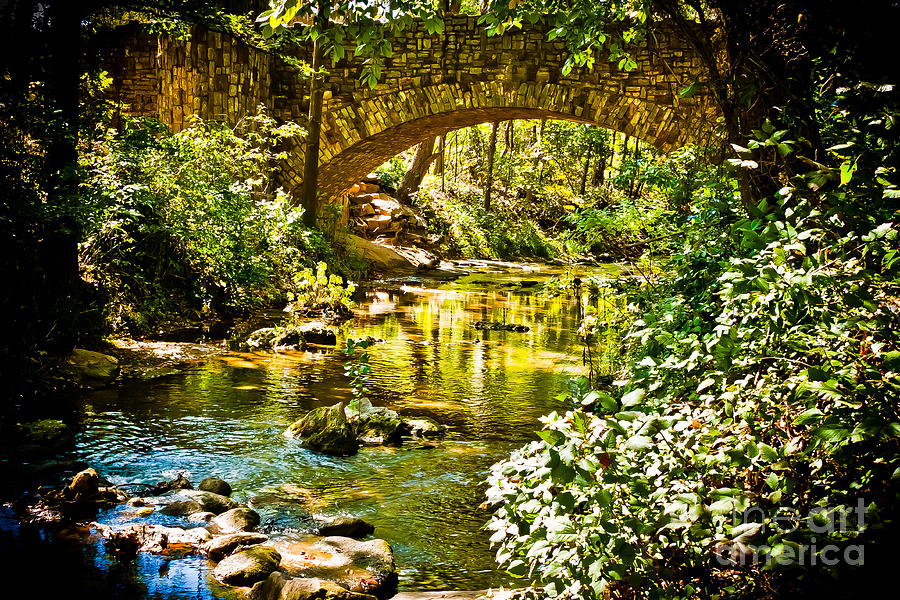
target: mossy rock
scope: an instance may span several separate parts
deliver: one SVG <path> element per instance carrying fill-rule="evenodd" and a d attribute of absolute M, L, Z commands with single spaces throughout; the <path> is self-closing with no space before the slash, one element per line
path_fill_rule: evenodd
<path fill-rule="evenodd" d="M 348 421 L 342 403 L 329 407 L 321 407 L 314 409 L 293 424 L 284 432 L 285 436 L 293 438 L 302 438 L 307 446 L 313 450 L 328 454 L 343 456 L 357 454 L 359 445 L 356 435 Z"/>
<path fill-rule="evenodd" d="M 80 384 L 90 387 L 99 387 L 109 384 L 118 376 L 120 369 L 116 358 L 96 352 L 76 348 L 65 360 L 59 369 L 64 375 Z"/>
<path fill-rule="evenodd" d="M 17 450 L 21 453 L 30 455 L 45 454 L 52 454 L 64 449 L 74 441 L 74 433 L 64 422 L 54 419 L 43 419 L 18 426 L 18 435 L 20 439 Z"/>
<path fill-rule="evenodd" d="M 256 583 L 264 580 L 277 569 L 281 561 L 281 555 L 273 548 L 266 546 L 255 546 L 236 553 L 223 559 L 216 567 L 213 572 L 214 577 L 224 583 L 236 586 L 251 586 Z"/>

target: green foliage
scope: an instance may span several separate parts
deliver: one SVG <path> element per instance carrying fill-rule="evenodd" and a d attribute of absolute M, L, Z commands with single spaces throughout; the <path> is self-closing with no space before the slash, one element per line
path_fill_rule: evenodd
<path fill-rule="evenodd" d="M 898 255 L 896 163 L 900 144 L 894 124 L 900 105 L 894 88 L 863 83 L 841 86 L 829 69 L 817 101 L 821 118 L 818 133 L 828 154 L 809 158 L 810 140 L 796 139 L 787 127 L 766 120 L 730 163 L 737 169 L 778 179 L 783 188 L 756 206 L 742 206 L 733 181 L 712 169 L 700 188 L 689 182 L 690 163 L 679 158 L 653 175 L 647 162 L 640 177 L 661 175 L 647 184 L 689 201 L 690 213 L 681 217 L 665 277 L 649 278 L 639 294 L 629 294 L 629 307 L 640 313 L 626 339 L 618 393 L 610 394 L 575 383 L 570 398 L 576 409 L 547 417 L 539 439 L 492 468 L 487 499 L 497 507 L 490 524 L 500 563 L 513 573 L 534 578 L 550 597 L 590 598 L 609 597 L 777 597 L 815 580 L 828 586 L 860 562 L 861 545 L 878 538 L 900 508 L 900 373 Z M 598 322 L 584 320 L 584 339 L 599 332 Z M 823 557 L 838 555 L 837 565 Z"/>
<path fill-rule="evenodd" d="M 603 205 L 595 204 L 581 208 L 575 207 L 564 216 L 564 221 L 572 227 L 561 236 L 571 253 L 602 253 L 629 254 L 628 248 L 640 246 L 645 237 L 661 234 L 668 223 L 662 217 L 669 214 L 659 206 L 648 201 L 621 198 Z"/>
<path fill-rule="evenodd" d="M 406 168 L 404 162 L 399 156 L 395 156 L 387 162 L 376 169 L 375 173 L 378 177 L 382 185 L 391 189 L 397 189 L 399 186 L 406 172 Z"/>
<path fill-rule="evenodd" d="M 357 407 L 360 399 L 365 398 L 369 390 L 367 386 L 371 370 L 369 359 L 368 348 L 372 342 L 366 338 L 355 340 L 348 337 L 344 351 L 350 360 L 344 367 L 345 373 L 350 379 L 353 398 L 348 408 L 352 411 Z"/>
<path fill-rule="evenodd" d="M 315 270 L 308 268 L 301 271 L 293 276 L 289 297 L 292 303 L 292 312 L 296 315 L 303 315 L 327 310 L 347 314 L 355 305 L 351 298 L 356 286 L 353 282 L 348 282 L 345 288 L 343 278 L 336 274 L 327 272 L 328 268 L 326 262 L 319 262 Z"/>
<path fill-rule="evenodd" d="M 571 54 L 563 66 L 562 72 L 566 76 L 575 67 L 592 68 L 598 51 L 621 70 L 629 71 L 637 67 L 636 63 L 629 50 L 630 45 L 641 42 L 646 34 L 646 24 L 652 4 L 640 0 L 587 2 L 583 1 L 570 2 L 563 8 L 552 2 L 528 2 L 493 0 L 489 5 L 489 10 L 481 17 L 480 22 L 486 25 L 489 34 L 498 35 L 509 29 L 520 27 L 525 23 L 533 23 L 543 20 L 549 24 L 548 40 L 559 39 L 564 40 Z"/>
<path fill-rule="evenodd" d="M 512 572 L 537 576 L 551 597 L 599 597 L 607 586 L 634 587 L 633 593 L 676 597 L 675 586 L 686 583 L 712 594 L 721 581 L 696 574 L 725 569 L 714 560 L 713 547 L 730 556 L 740 555 L 738 544 L 764 544 L 774 558 L 818 536 L 819 546 L 845 544 L 862 533 L 858 530 L 822 531 L 807 522 L 788 532 L 755 521 L 754 535 L 740 515 L 749 506 L 760 507 L 767 516 L 786 506 L 804 514 L 819 506 L 845 513 L 855 509 L 858 494 L 873 503 L 868 519 L 878 521 L 878 510 L 898 502 L 888 483 L 900 467 L 896 448 L 900 427 L 897 411 L 900 378 L 890 362 L 896 352 L 897 300 L 881 282 L 896 275 L 897 231 L 887 223 L 865 233 L 832 238 L 827 217 L 792 198 L 782 198 L 780 209 L 766 218 L 737 222 L 728 233 L 740 235 L 740 245 L 711 257 L 693 245 L 679 258 L 677 277 L 628 336 L 635 344 L 635 361 L 626 384 L 631 391 L 617 400 L 600 392 L 587 400 L 591 412 L 580 410 L 548 417 L 539 440 L 493 468 L 488 500 L 501 504 L 490 525 L 500 546 L 497 559 Z M 744 592 L 780 566 L 777 561 L 729 573 Z"/>
<path fill-rule="evenodd" d="M 550 258 L 559 255 L 559 247 L 544 234 L 532 218 L 511 206 L 510 208 L 498 207 L 492 211 L 484 211 L 480 189 L 471 187 L 454 189 L 451 193 L 443 194 L 438 190 L 426 185 L 420 194 L 433 212 L 432 222 L 440 224 L 440 232 L 446 241 L 446 251 L 451 254 L 468 258 L 504 258 L 527 257 Z"/>
<path fill-rule="evenodd" d="M 348 52 L 366 57 L 359 79 L 372 88 L 376 86 L 382 75 L 386 59 L 392 57 L 392 47 L 385 33 L 395 33 L 405 29 L 417 18 L 422 20 L 429 34 L 442 33 L 443 22 L 433 2 L 417 0 L 388 0 L 384 2 L 371 3 L 354 0 L 323 1 L 291 0 L 270 0 L 270 8 L 256 17 L 264 38 L 293 35 L 293 30 L 290 26 L 295 19 L 305 18 L 309 24 L 300 33 L 300 39 L 314 41 L 322 47 L 325 55 L 335 62 L 341 60 Z"/>
<path fill-rule="evenodd" d="M 109 295 L 110 321 L 114 328 L 126 326 L 141 329 L 172 313 L 188 311 L 235 311 L 257 307 L 278 298 L 296 271 L 330 251 L 319 233 L 302 228 L 301 212 L 281 190 L 270 190 L 268 179 L 270 164 L 279 157 L 275 147 L 280 140 L 299 134 L 296 125 L 278 126 L 262 112 L 233 129 L 221 123 L 198 120 L 177 134 L 170 134 L 160 124 L 145 120 L 126 120 L 121 131 L 110 131 L 83 154 L 82 163 L 87 175 L 82 190 L 89 210 L 87 221 L 90 225 L 80 249 L 84 277 L 98 284 Z"/>

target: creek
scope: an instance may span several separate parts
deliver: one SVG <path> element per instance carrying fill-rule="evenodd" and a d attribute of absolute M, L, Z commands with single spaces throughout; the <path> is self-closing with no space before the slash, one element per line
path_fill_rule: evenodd
<path fill-rule="evenodd" d="M 481 505 L 489 467 L 535 437 L 541 415 L 565 408 L 557 398 L 569 376 L 583 374 L 576 305 L 571 297 L 547 298 L 536 294 L 542 282 L 567 268 L 507 263 L 471 262 L 463 266 L 470 274 L 451 282 L 411 278 L 376 282 L 356 310 L 357 317 L 340 330 L 339 339 L 369 335 L 385 340 L 369 348 L 372 368 L 368 395 L 374 405 L 390 407 L 404 416 L 427 416 L 449 427 L 448 436 L 434 447 L 407 440 L 401 448 L 365 447 L 353 457 L 331 457 L 311 452 L 281 432 L 309 409 L 352 398 L 340 348 L 316 348 L 302 352 L 226 352 L 182 373 L 148 381 L 133 380 L 114 387 L 86 393 L 79 401 L 79 434 L 68 458 L 85 462 L 115 484 L 153 483 L 183 473 L 194 483 L 213 474 L 231 483 L 236 501 L 249 502 L 262 515 L 262 530 L 274 537 L 300 536 L 317 521 L 339 516 L 359 516 L 376 526 L 375 535 L 393 545 L 402 590 L 485 589 L 515 582 L 497 569 L 483 526 L 489 517 Z M 44 560 L 64 562 L 74 589 L 94 590 L 99 598 L 113 590 L 117 598 L 215 598 L 226 593 L 207 577 L 209 566 L 204 558 L 167 559 L 142 553 L 132 564 L 120 564 L 82 534 L 48 537 L 17 530 L 5 512 L 0 519 L 7 548 L 40 553 Z M 528 325 L 528 332 L 478 330 L 471 326 L 479 320 Z M 574 275 L 616 277 L 620 266 L 568 268 Z M 100 515 L 100 522 L 113 523 L 123 520 L 125 507 Z"/>

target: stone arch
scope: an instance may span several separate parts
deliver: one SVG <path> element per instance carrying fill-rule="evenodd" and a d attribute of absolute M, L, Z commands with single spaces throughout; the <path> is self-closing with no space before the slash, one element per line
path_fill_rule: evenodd
<path fill-rule="evenodd" d="M 446 15 L 442 34 L 430 34 L 420 21 L 389 38 L 394 55 L 385 62 L 382 80 L 371 90 L 357 80 L 365 60 L 348 52 L 345 59 L 331 66 L 325 79 L 319 187 L 327 202 L 344 202 L 343 191 L 379 163 L 426 138 L 480 122 L 542 116 L 591 123 L 642 139 L 664 151 L 692 142 L 705 142 L 714 136 L 719 113 L 709 92 L 701 86 L 691 98 L 681 98 L 679 92 L 705 75 L 704 62 L 679 29 L 664 21 L 654 23 L 650 36 L 632 51 L 637 67 L 623 72 L 598 49 L 593 65 L 562 73 L 568 54 L 563 40 L 548 40 L 547 26 L 537 23 L 491 38 L 476 17 Z M 154 116 L 178 131 L 192 114 L 234 123 L 263 104 L 277 118 L 304 124 L 308 110 L 308 84 L 290 64 L 198 27 L 189 41 L 151 37 L 126 28 L 111 35 L 104 61 L 115 76 L 115 96 L 131 105 L 133 113 Z M 289 191 L 300 188 L 304 159 L 303 144 L 295 142 L 275 177 Z M 299 46 L 292 51 L 296 59 L 308 60 L 310 48 Z"/>
<path fill-rule="evenodd" d="M 497 81 L 464 87 L 455 83 L 444 83 L 417 89 L 401 91 L 373 102 L 365 102 L 327 113 L 320 159 L 320 189 L 324 197 L 336 199 L 348 188 L 386 160 L 427 138 L 442 135 L 457 129 L 487 122 L 514 119 L 553 118 L 591 124 L 626 133 L 647 142 L 664 151 L 685 144 L 696 132 L 704 130 L 708 116 L 704 106 L 693 112 L 650 103 L 640 98 L 591 93 L 572 85 L 525 83 L 511 85 L 507 82 Z"/>

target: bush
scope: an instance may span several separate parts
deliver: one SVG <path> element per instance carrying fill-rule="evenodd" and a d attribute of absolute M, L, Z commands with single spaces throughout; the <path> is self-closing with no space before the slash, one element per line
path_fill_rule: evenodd
<path fill-rule="evenodd" d="M 452 255 L 474 258 L 487 258 L 500 259 L 525 257 L 536 258 L 551 258 L 560 255 L 560 249 L 527 214 L 515 207 L 496 206 L 492 211 L 484 211 L 481 190 L 473 186 L 460 186 L 449 191 L 445 194 L 434 188 L 435 179 L 430 178 L 425 181 L 421 195 L 425 203 L 433 213 L 430 223 L 437 224 L 446 240 L 446 251 Z"/>
<path fill-rule="evenodd" d="M 279 158 L 276 147 L 280 140 L 299 134 L 297 126 L 290 124 L 276 127 L 274 120 L 261 112 L 233 129 L 222 123 L 197 120 L 178 134 L 170 134 L 161 124 L 147 120 L 126 120 L 121 131 L 111 131 L 82 156 L 86 176 L 83 191 L 89 209 L 88 228 L 80 251 L 84 277 L 102 286 L 109 298 L 109 319 L 113 328 L 143 329 L 160 320 L 178 314 L 245 311 L 281 298 L 294 273 L 331 251 L 318 232 L 302 228 L 302 212 L 283 191 L 272 189 L 268 179 L 271 163 Z"/>
<path fill-rule="evenodd" d="M 608 592 L 620 597 L 680 597 L 723 593 L 763 595 L 790 566 L 806 567 L 789 577 L 827 576 L 841 569 L 822 562 L 824 548 L 846 556 L 899 506 L 895 481 L 900 472 L 897 441 L 900 436 L 900 350 L 894 333 L 900 325 L 897 279 L 897 230 L 887 223 L 859 233 L 833 215 L 824 215 L 786 189 L 775 206 L 763 206 L 755 218 L 699 233 L 673 261 L 675 277 L 645 297 L 647 311 L 630 332 L 633 362 L 621 383 L 629 390 L 619 398 L 600 392 L 575 394 L 573 404 L 588 407 L 546 417 L 539 439 L 492 468 L 488 501 L 499 506 L 490 524 L 500 563 L 513 573 L 533 575 L 554 597 L 597 598 Z M 810 553 L 818 553 L 818 570 L 809 568 Z M 859 520 L 859 499 L 865 497 L 865 519 Z M 776 517 L 793 514 L 789 523 Z"/>

